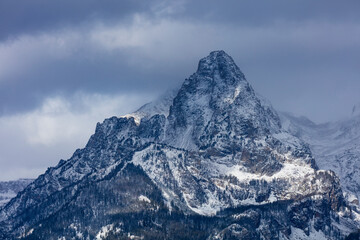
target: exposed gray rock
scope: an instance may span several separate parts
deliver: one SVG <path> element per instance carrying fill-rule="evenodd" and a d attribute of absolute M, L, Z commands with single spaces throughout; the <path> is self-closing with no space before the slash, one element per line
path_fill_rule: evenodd
<path fill-rule="evenodd" d="M 358 227 L 354 214 L 344 200 L 338 177 L 331 171 L 318 170 L 315 161 L 307 144 L 283 129 L 278 115 L 273 108 L 256 94 L 230 56 L 222 51 L 216 51 L 199 61 L 198 71 L 185 81 L 171 102 L 168 97 L 153 104 L 146 105 L 134 113 L 121 117 L 112 117 L 97 125 L 95 132 L 84 149 L 78 149 L 68 161 L 60 161 L 56 167 L 50 168 L 0 211 L 0 238 L 53 239 L 92 239 L 96 238 L 121 239 L 135 238 L 156 239 L 307 239 L 311 238 L 340 239 Z"/>

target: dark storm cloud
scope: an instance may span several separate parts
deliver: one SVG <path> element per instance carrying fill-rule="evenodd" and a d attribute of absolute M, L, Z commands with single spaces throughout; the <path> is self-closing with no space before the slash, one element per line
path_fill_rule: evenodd
<path fill-rule="evenodd" d="M 149 7 L 148 1 L 132 0 L 123 0 L 119 1 L 115 0 L 104 1 L 92 0 L 80 0 L 76 1 L 70 0 L 58 1 L 36 0 L 21 0 L 17 1 L 9 0 L 4 0 L 0 2 L 0 39 L 15 37 L 20 34 L 31 34 L 39 32 L 53 30 L 57 28 L 71 27 L 79 25 L 86 25 L 90 22 L 101 19 L 101 20 L 110 22 L 124 20 L 136 12 L 141 12 L 146 11 Z"/>
<path fill-rule="evenodd" d="M 214 22 L 224 22 L 228 24 L 237 26 L 242 25 L 248 26 L 263 25 L 267 25 L 283 21 L 288 22 L 292 22 L 315 20 L 332 21 L 330 22 L 343 21 L 348 21 L 359 20 L 359 13 L 360 2 L 356 0 L 352 0 L 344 2 L 331 0 L 306 1 L 298 0 L 293 1 L 283 0 L 266 1 L 266 0 L 259 1 L 247 0 L 230 0 L 221 2 L 217 0 L 211 0 L 207 1 L 184 1 L 183 10 L 172 16 L 181 19 L 189 19 L 197 21 Z"/>
<path fill-rule="evenodd" d="M 321 0 L 317 1 L 252 1 L 248 0 L 219 2 L 215 0 L 198 1 L 107 1 L 106 3 L 94 0 L 88 1 L 58 1 L 25 0 L 21 1 L 0 1 L 0 53 L 3 49 L 3 72 L 0 66 L 0 116 L 33 109 L 39 106 L 46 97 L 58 94 L 71 95 L 78 91 L 105 93 L 144 92 L 161 91 L 177 82 L 181 81 L 195 70 L 197 60 L 215 49 L 224 49 L 235 58 L 256 89 L 271 100 L 282 110 L 297 109 L 284 105 L 282 99 L 296 89 L 303 89 L 296 101 L 303 98 L 313 101 L 327 93 L 326 89 L 332 85 L 333 92 L 341 75 L 344 83 L 357 85 L 359 53 L 359 35 L 360 17 L 358 13 L 360 2 L 355 0 L 346 2 Z M 319 90 L 319 96 L 310 93 L 314 88 Z M 299 109 L 301 113 L 311 114 L 311 110 Z M 351 95 L 346 102 L 355 101 L 355 96 Z M 93 40 L 94 36 L 104 36 L 99 40 Z M 269 79 L 269 72 L 273 78 Z"/>
<path fill-rule="evenodd" d="M 74 56 L 53 62 L 43 63 L 29 70 L 25 75 L 9 77 L 2 84 L 0 81 L 0 106 L 2 107 L 0 115 L 6 115 L 28 110 L 39 106 L 46 97 L 60 94 L 63 96 L 70 96 L 79 91 L 103 94 L 125 94 L 131 92 L 136 92 L 139 94 L 151 92 L 158 94 L 172 83 L 182 80 L 185 76 L 182 67 L 178 68 L 172 67 L 165 63 L 161 64 L 163 68 L 167 67 L 167 71 L 151 71 L 151 69 L 145 69 L 128 63 L 129 55 L 122 53 L 118 53 L 114 55 L 106 55 L 104 56 L 91 53 L 92 59 L 86 58 L 90 55 L 84 55 Z M 161 84 L 165 85 L 164 89 L 158 90 Z M 180 79 L 176 77 L 176 75 L 183 77 Z"/>
<path fill-rule="evenodd" d="M 9 37 L 15 37 L 20 34 L 29 34 L 66 27 L 73 27 L 79 25 L 86 25 L 94 21 L 99 20 L 111 23 L 121 21 L 125 21 L 135 13 L 149 14 L 153 17 L 157 17 L 154 13 L 157 9 L 168 11 L 167 17 L 171 17 L 183 20 L 190 20 L 212 22 L 223 22 L 234 25 L 242 24 L 247 26 L 252 25 L 257 25 L 270 24 L 277 21 L 299 21 L 315 19 L 321 19 L 327 21 L 348 20 L 359 19 L 358 12 L 360 6 L 360 2 L 356 0 L 351 0 L 344 2 L 328 0 L 310 1 L 299 1 L 277 0 L 271 1 L 235 0 L 231 0 L 224 2 L 220 2 L 216 0 L 188 1 L 168 1 L 154 0 L 150 1 L 132 0 L 110 0 L 105 2 L 96 0 L 85 0 L 73 1 L 69 0 L 59 1 L 33 0 L 21 0 L 17 1 L 9 0 L 4 0 L 0 2 L 0 39 L 5 39 Z M 171 11 L 172 6 L 179 7 L 178 11 Z"/>

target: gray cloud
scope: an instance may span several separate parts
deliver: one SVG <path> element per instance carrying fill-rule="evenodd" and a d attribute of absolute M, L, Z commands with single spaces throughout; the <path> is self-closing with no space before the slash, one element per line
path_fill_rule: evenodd
<path fill-rule="evenodd" d="M 282 0 L 268 1 L 264 0 L 260 1 L 244 0 L 239 1 L 235 0 L 231 0 L 221 3 L 216 0 L 210 0 L 208 1 L 183 1 L 183 11 L 178 11 L 173 17 L 184 20 L 195 21 L 199 21 L 209 23 L 223 23 L 234 26 L 263 26 L 281 22 L 321 21 L 331 22 L 346 21 L 354 21 L 358 22 L 359 18 L 358 10 L 360 6 L 359 1 L 353 0 L 345 2 L 347 3 L 332 0 L 306 1 L 297 0 L 293 1 Z"/>
<path fill-rule="evenodd" d="M 111 1 L 106 4 L 96 1 L 56 1 L 24 0 L 19 2 L 5 1 L 0 2 L 0 118 L 0 164 L 8 166 L 0 174 L 9 177 L 5 172 L 24 172 L 20 176 L 35 175 L 61 158 L 65 158 L 75 149 L 82 146 L 98 121 L 110 115 L 119 115 L 132 110 L 170 87 L 177 85 L 196 70 L 198 60 L 213 50 L 223 49 L 232 56 L 256 90 L 270 100 L 277 109 L 307 116 L 319 122 L 333 120 L 350 115 L 352 105 L 360 101 L 360 65 L 360 16 L 358 12 L 360 1 L 341 2 L 337 1 L 252 1 L 248 0 L 219 2 L 214 0 L 200 1 Z M 43 109 L 56 99 L 65 106 L 63 111 L 50 114 Z M 19 164 L 26 161 L 25 168 L 20 171 Z M 23 151 L 15 151 L 20 143 Z M 25 169 L 34 169 L 27 173 Z"/>
<path fill-rule="evenodd" d="M 351 1 L 344 4 L 337 1 L 263 1 L 255 3 L 251 1 L 228 1 L 224 5 L 215 0 L 205 1 L 149 1 L 145 4 L 140 1 L 114 1 L 103 4 L 97 1 L 77 1 L 53 2 L 34 0 L 14 3 L 13 1 L 2 1 L 0 8 L 1 38 L 0 47 L 0 101 L 0 116 L 37 108 L 47 96 L 59 93 L 70 95 L 79 90 L 83 91 L 107 93 L 134 91 L 143 92 L 160 91 L 181 81 L 194 71 L 197 60 L 213 49 L 225 49 L 234 57 L 257 88 L 276 103 L 279 90 L 270 87 L 275 85 L 302 88 L 302 86 L 317 85 L 335 80 L 336 74 L 350 78 L 342 81 L 353 82 L 358 74 L 356 63 L 358 59 L 360 18 L 356 10 L 360 3 L 356 1 Z M 273 72 L 272 84 L 267 84 L 268 74 L 260 74 L 266 72 Z M 303 114 L 314 115 L 317 120 L 323 121 L 326 117 L 316 116 L 308 111 L 302 111 Z M 300 72 L 308 79 L 296 80 Z M 280 104 L 279 107 L 284 110 L 292 109 Z M 314 80 L 315 75 L 325 80 Z M 335 74 L 329 74 L 334 69 L 338 69 Z"/>
<path fill-rule="evenodd" d="M 51 31 L 57 28 L 66 28 L 76 26 L 86 27 L 90 23 L 97 20 L 101 20 L 110 23 L 118 21 L 124 21 L 134 13 L 147 11 L 150 4 L 144 1 L 134 0 L 124 0 L 120 1 L 112 0 L 105 2 L 93 0 L 85 0 L 73 1 L 69 0 L 61 1 L 31 0 L 23 0 L 17 1 L 5 0 L 0 2 L 0 29 L 3 29 L 0 33 L 0 39 L 12 38 L 22 34 L 32 34 L 47 31 Z"/>

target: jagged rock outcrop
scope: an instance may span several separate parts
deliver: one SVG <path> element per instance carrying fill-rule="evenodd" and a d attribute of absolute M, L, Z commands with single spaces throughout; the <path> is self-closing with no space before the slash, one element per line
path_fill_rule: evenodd
<path fill-rule="evenodd" d="M 148 104 L 135 113 L 120 117 L 112 117 L 97 125 L 95 132 L 84 149 L 77 150 L 69 160 L 60 162 L 56 167 L 50 168 L 0 211 L 0 238 L 53 239 L 122 239 L 135 238 L 156 239 L 298 239 L 319 238 L 342 239 L 357 227 L 352 211 L 344 200 L 338 177 L 331 171 L 318 170 L 309 148 L 303 141 L 283 130 L 277 113 L 271 106 L 259 98 L 231 57 L 222 51 L 216 51 L 199 61 L 198 70 L 185 81 L 173 98 L 168 96 L 156 104 Z"/>

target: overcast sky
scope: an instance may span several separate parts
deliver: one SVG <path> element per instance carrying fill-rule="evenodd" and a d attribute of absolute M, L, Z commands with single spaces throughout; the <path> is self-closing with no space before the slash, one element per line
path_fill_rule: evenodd
<path fill-rule="evenodd" d="M 82 148 L 94 130 L 96 123 L 107 117 L 123 115 L 136 109 L 143 104 L 155 98 L 164 91 L 177 85 L 196 70 L 198 60 L 213 51 L 222 49 L 232 56 L 256 91 L 271 101 L 276 109 L 306 116 L 316 122 L 333 121 L 350 116 L 353 105 L 360 102 L 360 1 L 302 0 L 267 0 L 257 1 L 249 0 L 219 1 L 213 0 L 185 1 L 89 0 L 67 0 L 59 1 L 37 0 L 1 0 L 0 5 L 0 180 L 16 179 L 20 177 L 35 177 L 48 167 L 56 165 L 59 159 L 68 159 L 76 148 Z"/>

